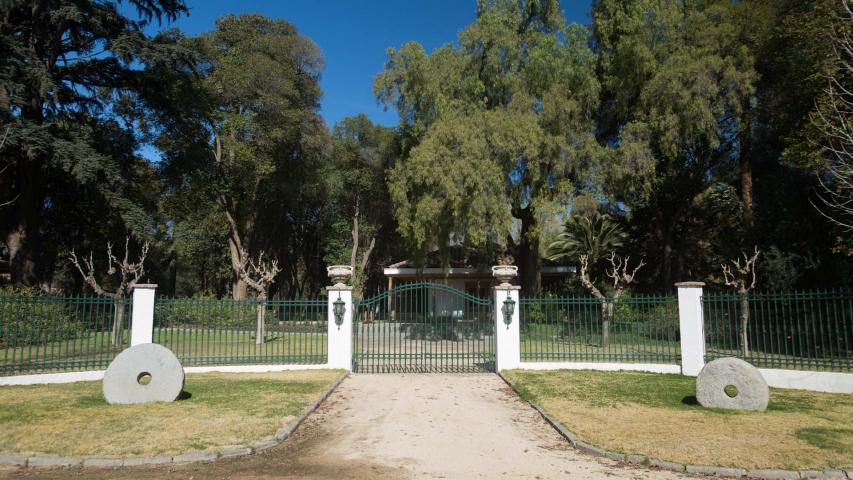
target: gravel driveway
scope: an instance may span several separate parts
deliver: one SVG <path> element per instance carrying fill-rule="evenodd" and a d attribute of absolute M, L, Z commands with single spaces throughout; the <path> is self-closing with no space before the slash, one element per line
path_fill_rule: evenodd
<path fill-rule="evenodd" d="M 356 478 L 391 479 L 471 479 L 475 478 L 576 479 L 663 479 L 686 478 L 678 474 L 619 464 L 577 452 L 494 374 L 446 375 L 354 375 L 345 380 L 331 397 L 282 445 L 257 456 L 219 460 L 213 463 L 131 468 L 115 470 L 82 469 L 41 471 L 0 469 L 0 478 L 114 478 L 153 479 L 158 478 L 301 479 Z"/>

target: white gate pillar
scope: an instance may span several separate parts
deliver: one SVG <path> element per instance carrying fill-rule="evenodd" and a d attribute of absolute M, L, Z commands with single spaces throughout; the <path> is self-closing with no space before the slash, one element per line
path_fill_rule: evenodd
<path fill-rule="evenodd" d="M 328 347 L 327 355 L 329 368 L 338 369 L 352 370 L 352 336 L 353 314 L 352 287 L 346 285 L 338 284 L 327 288 L 328 294 L 328 325 L 327 329 Z M 339 320 L 334 309 L 337 301 L 343 304 L 343 314 Z"/>
<path fill-rule="evenodd" d="M 674 284 L 678 290 L 678 298 L 681 356 L 682 374 L 690 376 L 697 376 L 704 366 L 705 360 L 704 318 L 701 300 L 704 284 L 700 282 L 682 282 Z"/>
<path fill-rule="evenodd" d="M 138 284 L 133 286 L 132 295 L 131 336 L 129 345 L 133 346 L 141 344 L 152 343 L 153 333 L 153 324 L 156 284 Z"/>
<path fill-rule="evenodd" d="M 495 277 L 503 282 L 494 288 L 494 307 L 496 362 L 496 372 L 504 370 L 521 368 L 520 356 L 520 316 L 519 293 L 520 287 L 511 285 L 507 282 L 517 274 L 517 266 L 496 266 L 491 268 Z"/>

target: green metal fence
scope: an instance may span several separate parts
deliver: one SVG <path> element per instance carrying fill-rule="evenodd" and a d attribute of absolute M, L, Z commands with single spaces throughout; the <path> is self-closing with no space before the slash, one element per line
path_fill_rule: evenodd
<path fill-rule="evenodd" d="M 853 292 L 802 291 L 801 292 L 751 293 L 745 299 L 738 294 L 705 294 L 702 298 L 704 313 L 706 348 L 706 361 L 728 356 L 737 356 L 759 367 L 826 371 L 853 372 Z M 744 335 L 742 317 L 747 312 L 746 330 Z"/>
<path fill-rule="evenodd" d="M 296 300 L 271 300 L 260 302 L 255 300 L 207 299 L 180 299 L 158 298 L 155 302 L 153 342 L 161 344 L 172 350 L 185 366 L 233 365 L 240 364 L 321 364 L 327 362 L 327 300 L 323 298 Z"/>
<path fill-rule="evenodd" d="M 129 345 L 129 330 L 132 302 L 128 299 L 115 299 L 102 297 L 9 294 L 0 296 L 0 371 L 1 375 L 10 375 L 56 371 L 104 369 L 116 355 Z"/>
<path fill-rule="evenodd" d="M 447 285 L 428 282 L 418 282 L 400 285 L 367 298 L 354 301 L 353 371 L 363 373 L 423 372 L 472 372 L 495 371 L 495 349 L 493 303 L 490 298 L 480 298 Z"/>
<path fill-rule="evenodd" d="M 679 322 L 677 298 L 673 296 L 650 295 L 644 296 L 623 297 L 617 302 L 600 300 L 590 297 L 520 297 L 521 360 L 533 362 L 563 361 L 647 363 L 680 364 Z"/>

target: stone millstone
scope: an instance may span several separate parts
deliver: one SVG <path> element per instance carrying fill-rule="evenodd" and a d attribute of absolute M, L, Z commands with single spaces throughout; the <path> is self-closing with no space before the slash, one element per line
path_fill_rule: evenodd
<path fill-rule="evenodd" d="M 117 355 L 106 370 L 103 381 L 103 395 L 109 404 L 130 404 L 156 402 L 170 402 L 176 400 L 183 389 L 185 376 L 181 363 L 169 349 L 158 344 L 142 344 L 128 348 Z M 146 376 L 150 376 L 150 383 L 142 385 L 139 381 Z"/>
<path fill-rule="evenodd" d="M 769 397 L 769 389 L 767 384 L 758 369 L 743 360 L 732 357 L 728 357 L 711 361 L 705 365 L 697 377 L 696 384 L 697 399 L 702 406 L 710 408 L 763 411 L 767 408 Z M 731 397 L 725 392 L 725 388 L 731 385 L 737 389 L 737 396 Z"/>

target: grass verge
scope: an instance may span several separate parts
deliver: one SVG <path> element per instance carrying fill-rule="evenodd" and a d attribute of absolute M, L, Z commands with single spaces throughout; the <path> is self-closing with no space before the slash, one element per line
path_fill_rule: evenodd
<path fill-rule="evenodd" d="M 853 395 L 820 393 L 797 390 L 772 389 L 768 410 L 764 412 L 747 412 L 706 409 L 697 404 L 695 397 L 695 379 L 678 375 L 625 372 L 561 371 L 516 371 L 505 372 L 524 398 L 538 404 L 572 431 L 588 442 L 609 450 L 695 465 L 715 465 L 747 468 L 814 469 L 845 468 L 853 467 Z"/>
<path fill-rule="evenodd" d="M 82 382 L 70 384 L 0 387 L 0 453 L 21 455 L 92 456 L 114 457 L 150 455 L 170 455 L 244 446 L 255 441 L 269 437 L 293 419 L 343 372 L 339 370 L 309 370 L 301 371 L 247 374 L 188 374 L 182 398 L 176 402 L 139 405 L 108 405 L 103 398 L 100 382 Z"/>

